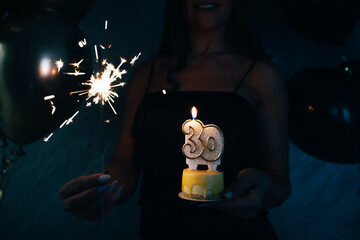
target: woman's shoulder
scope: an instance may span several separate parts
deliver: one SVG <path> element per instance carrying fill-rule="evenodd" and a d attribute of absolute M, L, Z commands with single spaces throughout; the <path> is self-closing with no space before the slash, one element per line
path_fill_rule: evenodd
<path fill-rule="evenodd" d="M 277 67 L 271 62 L 269 60 L 263 59 L 259 59 L 261 60 L 255 60 L 255 63 L 251 72 L 251 81 L 253 86 L 260 90 L 268 89 L 269 90 L 275 87 L 277 87 L 284 84 L 281 74 Z"/>

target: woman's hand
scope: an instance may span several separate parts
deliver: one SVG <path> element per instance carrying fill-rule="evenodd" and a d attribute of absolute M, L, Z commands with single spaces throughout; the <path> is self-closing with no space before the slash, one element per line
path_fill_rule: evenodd
<path fill-rule="evenodd" d="M 78 217 L 92 221 L 96 221 L 102 219 L 102 203 L 103 199 L 102 196 L 104 196 L 104 210 L 106 215 L 109 212 L 112 206 L 116 203 L 120 196 L 123 188 L 121 187 L 117 189 L 118 182 L 115 180 L 110 185 L 110 175 L 100 173 L 87 176 L 82 176 L 71 180 L 62 186 L 63 187 L 59 190 L 59 194 L 63 201 L 63 208 L 64 210 L 73 214 Z"/>
<path fill-rule="evenodd" d="M 263 204 L 263 200 L 266 193 L 272 180 L 265 172 L 252 168 L 242 169 L 238 175 L 236 181 L 225 190 L 224 195 L 227 200 L 226 201 L 214 203 L 209 205 L 230 214 L 245 218 L 250 218 L 255 217 L 259 209 L 261 209 Z"/>

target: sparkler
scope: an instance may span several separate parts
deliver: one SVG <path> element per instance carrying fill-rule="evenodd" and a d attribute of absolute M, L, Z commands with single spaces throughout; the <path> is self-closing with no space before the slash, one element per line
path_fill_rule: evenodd
<path fill-rule="evenodd" d="M 126 59 L 122 58 L 120 64 L 115 68 L 113 64 L 109 63 L 105 60 L 101 63 L 106 69 L 101 73 L 93 74 L 89 80 L 82 84 L 90 87 L 90 89 L 71 92 L 70 94 L 77 94 L 82 95 L 86 94 L 88 95 L 86 100 L 92 99 L 92 102 L 96 104 L 100 104 L 103 106 L 107 102 L 115 114 L 117 114 L 112 104 L 114 103 L 114 99 L 120 97 L 114 90 L 114 88 L 119 87 L 123 87 L 125 84 L 125 82 L 114 83 L 118 80 L 122 79 L 122 75 L 128 72 L 124 69 L 121 70 L 120 68 L 126 61 Z"/>
<path fill-rule="evenodd" d="M 87 94 L 86 102 L 86 107 L 92 106 L 92 103 L 99 104 L 100 122 L 100 142 L 101 164 L 101 169 L 104 169 L 104 150 L 103 123 L 110 123 L 110 119 L 104 120 L 103 106 L 108 103 L 115 115 L 117 113 L 112 103 L 120 96 L 115 92 L 115 88 L 120 87 L 124 87 L 126 83 L 120 81 L 123 75 L 127 73 L 126 69 L 121 69 L 122 65 L 128 61 L 124 58 L 120 57 L 120 64 L 116 67 L 106 60 L 102 60 L 101 51 L 106 49 L 103 45 L 99 44 L 100 48 L 98 53 L 97 45 L 94 46 L 96 61 L 99 65 L 99 71 L 91 75 L 90 79 L 82 83 L 82 85 L 89 86 L 89 89 L 70 92 L 70 95 L 77 94 L 80 96 Z M 74 67 L 74 72 L 65 72 L 62 74 L 70 75 L 75 77 L 87 74 L 80 71 L 80 65 L 84 60 L 83 58 L 78 62 L 68 64 Z M 104 199 L 103 195 L 102 202 L 102 236 L 105 236 L 105 225 L 104 220 L 105 216 Z M 56 108 L 51 99 L 55 98 L 55 95 L 50 95 L 43 98 L 51 102 L 52 110 L 51 115 L 55 113 Z M 63 128 L 65 125 L 69 125 L 77 115 L 79 112 L 78 110 L 73 116 L 63 122 L 59 128 Z M 59 73 L 64 64 L 61 59 L 55 62 Z M 130 64 L 132 67 L 141 55 L 141 52 L 131 59 Z M 85 38 L 78 42 L 79 47 L 83 47 L 88 44 Z M 42 66 L 45 73 L 47 73 L 49 63 L 44 61 Z M 48 142 L 53 135 L 53 132 L 49 136 L 44 138 L 44 142 Z M 105 30 L 108 30 L 108 19 L 105 22 Z M 108 49 L 110 49 L 112 45 L 108 44 Z M 102 72 L 101 69 L 105 69 Z"/>

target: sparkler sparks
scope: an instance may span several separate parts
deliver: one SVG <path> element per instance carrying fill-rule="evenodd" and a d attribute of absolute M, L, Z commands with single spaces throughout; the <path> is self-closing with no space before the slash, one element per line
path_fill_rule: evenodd
<path fill-rule="evenodd" d="M 44 137 L 43 141 L 45 142 L 49 142 L 48 141 L 53 135 L 53 133 L 51 133 L 48 137 Z"/>
<path fill-rule="evenodd" d="M 141 51 L 138 55 L 134 56 L 130 62 L 130 65 L 133 66 L 134 65 L 136 60 L 140 57 L 141 53 Z"/>
<path fill-rule="evenodd" d="M 91 87 L 87 90 L 84 90 L 72 92 L 70 94 L 77 94 L 81 95 L 88 94 L 87 100 L 92 99 L 93 103 L 105 105 L 105 102 L 109 104 L 115 114 L 117 114 L 112 104 L 114 103 L 114 99 L 120 96 L 114 91 L 114 88 L 121 86 L 122 88 L 125 84 L 125 82 L 115 83 L 118 79 L 122 79 L 122 75 L 127 73 L 126 69 L 121 70 L 120 68 L 122 64 L 126 62 L 127 59 L 121 58 L 121 62 L 116 68 L 105 60 L 101 64 L 105 66 L 105 70 L 101 74 L 97 73 L 97 74 L 91 76 L 90 80 L 82 84 Z"/>
<path fill-rule="evenodd" d="M 64 72 L 64 74 L 76 76 L 83 75 L 87 74 L 84 72 L 79 72 L 79 71 L 75 69 L 75 72 Z"/>
<path fill-rule="evenodd" d="M 55 95 L 47 95 L 49 96 L 45 96 L 44 99 L 45 101 L 48 100 L 55 98 Z"/>
<path fill-rule="evenodd" d="M 62 59 L 59 60 L 55 62 L 55 63 L 58 69 L 58 71 L 59 73 L 64 64 L 62 61 Z"/>
<path fill-rule="evenodd" d="M 81 48 L 87 45 L 87 42 L 85 38 L 83 39 L 85 40 L 80 40 L 78 43 L 78 44 Z"/>
<path fill-rule="evenodd" d="M 69 63 L 69 65 L 71 65 L 78 69 L 80 68 L 80 64 L 82 63 L 84 59 L 81 59 L 79 62 L 75 63 Z"/>
<path fill-rule="evenodd" d="M 47 95 L 49 96 L 45 96 L 44 98 L 45 102 L 47 100 L 49 100 L 50 103 L 52 108 L 51 115 L 55 115 L 54 114 L 56 110 L 56 107 L 53 102 L 53 101 L 50 100 L 56 97 L 54 96 L 56 95 Z"/>
<path fill-rule="evenodd" d="M 66 119 L 60 126 L 59 128 L 61 128 L 67 123 L 68 119 Z"/>
<path fill-rule="evenodd" d="M 94 46 L 96 61 L 100 66 L 101 72 L 97 72 L 92 74 L 89 80 L 81 84 L 90 87 L 85 90 L 70 92 L 70 94 L 87 95 L 86 103 L 86 107 L 90 107 L 94 104 L 101 104 L 100 115 L 102 114 L 102 106 L 108 103 L 115 115 L 117 113 L 113 106 L 115 99 L 119 97 L 118 93 L 114 90 L 117 87 L 122 87 L 127 83 L 119 81 L 123 75 L 127 73 L 126 69 L 121 69 L 122 65 L 128 61 L 124 58 L 120 57 L 120 64 L 116 67 L 102 58 L 102 50 L 108 49 L 112 48 L 112 44 L 98 44 Z M 55 62 L 57 69 L 51 66 L 49 58 L 43 58 L 40 64 L 40 74 L 47 77 L 50 73 L 54 75 L 61 72 L 59 71 L 64 67 L 64 63 L 70 65 L 74 67 L 74 72 L 64 72 L 61 74 L 71 75 L 76 77 L 87 74 L 81 70 L 86 71 L 80 65 L 85 59 L 81 59 L 79 62 L 69 63 L 65 63 L 61 59 Z M 51 114 L 54 115 L 56 108 L 52 99 L 55 98 L 55 95 L 44 96 L 44 100 L 45 100 L 50 102 L 52 109 Z M 79 111 L 77 111 L 73 116 L 67 119 L 58 127 L 61 128 L 72 123 Z M 141 55 L 141 52 L 132 58 L 129 64 L 133 66 Z M 85 38 L 77 43 L 82 48 L 87 45 L 87 41 Z M 44 138 L 44 142 L 48 142 L 53 135 L 53 132 L 50 135 Z M 105 30 L 107 30 L 109 22 L 105 19 Z M 100 121 L 103 123 L 110 123 L 110 119 Z"/>
<path fill-rule="evenodd" d="M 79 112 L 78 110 L 72 117 L 66 120 L 66 125 L 68 125 L 73 122 L 73 120 L 75 117 Z"/>
<path fill-rule="evenodd" d="M 50 100 L 49 100 L 51 104 L 52 109 L 51 114 L 52 115 L 54 115 L 55 111 L 56 111 L 56 107 L 52 101 Z"/>
<path fill-rule="evenodd" d="M 97 45 L 94 45 L 95 52 L 96 60 L 98 60 L 99 59 L 98 54 Z"/>

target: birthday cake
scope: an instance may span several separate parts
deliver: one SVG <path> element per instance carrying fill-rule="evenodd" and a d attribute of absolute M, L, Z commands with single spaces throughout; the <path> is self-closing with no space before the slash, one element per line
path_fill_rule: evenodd
<path fill-rule="evenodd" d="M 216 170 L 218 165 L 220 165 L 224 147 L 224 141 L 223 134 L 220 128 L 214 124 L 204 125 L 200 120 L 196 119 L 197 108 L 193 107 L 192 112 L 193 118 L 184 122 L 182 130 L 185 136 L 185 143 L 183 146 L 182 151 L 186 159 L 187 168 L 183 170 L 182 181 L 182 197 L 186 199 L 201 200 L 219 200 L 224 189 L 224 181 L 223 172 Z M 208 165 L 208 170 L 197 170 L 198 165 Z"/>
<path fill-rule="evenodd" d="M 191 170 L 187 168 L 183 170 L 182 181 L 182 190 L 183 196 L 191 199 L 204 200 L 216 200 L 221 198 L 221 193 L 223 192 L 224 188 L 223 172 L 219 171 L 199 170 Z"/>

